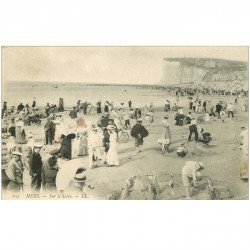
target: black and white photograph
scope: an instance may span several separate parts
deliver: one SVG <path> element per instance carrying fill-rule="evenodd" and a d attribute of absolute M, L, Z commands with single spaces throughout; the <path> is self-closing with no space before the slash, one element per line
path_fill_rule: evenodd
<path fill-rule="evenodd" d="M 4 46 L 2 50 L 2 188 L 2 199 L 24 199 L 137 200 L 241 200 L 248 199 L 248 111 L 248 47 L 144 47 L 28 47 L 12 47 Z"/>
<path fill-rule="evenodd" d="M 1 138 L 0 205 L 0 248 L 6 250 L 56 250 L 212 250 L 249 250 L 250 215 L 249 184 L 249 44 L 250 3 L 244 0 L 92 0 L 0 0 L 0 11 Z"/>

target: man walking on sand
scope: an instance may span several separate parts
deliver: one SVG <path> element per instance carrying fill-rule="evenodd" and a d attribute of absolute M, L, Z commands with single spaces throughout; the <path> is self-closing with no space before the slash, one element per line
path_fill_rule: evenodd
<path fill-rule="evenodd" d="M 221 102 L 218 102 L 216 106 L 216 113 L 217 111 L 218 119 L 222 118 L 221 117 L 221 113 L 222 107 Z"/>
<path fill-rule="evenodd" d="M 232 104 L 233 103 L 229 103 L 227 106 L 228 116 L 229 119 L 231 114 L 232 117 L 234 117 L 234 108 Z"/>
<path fill-rule="evenodd" d="M 131 135 L 134 139 L 135 137 L 135 142 L 136 152 L 139 153 L 141 152 L 141 148 L 143 144 L 143 138 L 144 138 L 148 136 L 148 132 L 142 124 L 142 120 L 143 119 L 139 118 L 136 125 L 134 125 L 131 131 Z"/>
<path fill-rule="evenodd" d="M 45 145 L 52 145 L 53 138 L 54 136 L 55 128 L 54 124 L 48 116 L 47 121 L 44 128 L 45 130 Z"/>

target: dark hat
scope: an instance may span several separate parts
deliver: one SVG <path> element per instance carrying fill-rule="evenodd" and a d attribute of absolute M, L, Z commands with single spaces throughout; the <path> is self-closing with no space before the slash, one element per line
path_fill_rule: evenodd
<path fill-rule="evenodd" d="M 75 174 L 78 174 L 86 171 L 86 168 L 82 167 L 79 167 L 76 172 Z"/>
<path fill-rule="evenodd" d="M 93 131 L 97 131 L 96 125 L 92 124 L 91 127 L 91 128 Z"/>
<path fill-rule="evenodd" d="M 54 154 L 51 158 L 52 162 L 56 162 L 57 160 L 57 158 Z"/>

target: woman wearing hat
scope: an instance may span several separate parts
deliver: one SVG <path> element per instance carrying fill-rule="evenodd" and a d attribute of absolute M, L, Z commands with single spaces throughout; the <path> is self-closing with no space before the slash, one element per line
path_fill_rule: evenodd
<path fill-rule="evenodd" d="M 88 154 L 87 143 L 87 131 L 83 131 L 85 132 L 78 132 L 75 139 L 73 140 L 72 145 L 72 158 L 74 158 L 78 156 L 86 156 Z"/>
<path fill-rule="evenodd" d="M 161 122 L 161 123 L 163 127 L 163 133 L 161 141 L 162 141 L 162 146 L 161 153 L 164 154 L 166 150 L 168 151 L 170 145 L 171 139 L 171 133 L 169 128 L 168 117 L 170 117 L 166 114 L 164 117 L 164 118 Z"/>
<path fill-rule="evenodd" d="M 73 134 L 70 134 L 66 136 L 64 134 L 61 136 L 62 140 L 60 151 L 60 155 L 65 159 L 69 160 L 72 159 L 72 138 L 73 140 L 76 136 L 76 135 L 72 133 Z"/>
<path fill-rule="evenodd" d="M 87 144 L 88 142 L 88 138 L 87 140 L 88 136 L 87 131 L 83 131 L 85 132 L 80 133 L 79 138 L 80 142 L 79 145 L 78 154 L 76 155 L 81 156 L 86 156 L 88 153 L 88 148 Z"/>
<path fill-rule="evenodd" d="M 59 98 L 59 103 L 58 112 L 63 112 L 64 110 L 64 102 L 62 98 Z"/>
<path fill-rule="evenodd" d="M 117 141 L 117 134 L 115 130 L 115 127 L 109 124 L 107 128 L 110 135 L 109 138 L 109 148 L 106 157 L 106 163 L 110 166 L 119 166 L 119 161 L 118 157 L 116 141 Z"/>
<path fill-rule="evenodd" d="M 19 144 L 24 144 L 26 143 L 26 139 L 24 127 L 24 123 L 22 119 L 22 118 L 19 117 L 16 122 L 16 143 Z"/>
<path fill-rule="evenodd" d="M 102 141 L 103 137 L 102 139 L 100 135 L 99 135 L 97 127 L 93 124 L 92 123 L 90 134 L 89 132 L 88 140 L 88 144 L 89 162 L 89 166 L 90 168 L 94 168 L 98 166 L 99 157 L 100 157 L 99 149 L 99 145 L 102 145 Z"/>

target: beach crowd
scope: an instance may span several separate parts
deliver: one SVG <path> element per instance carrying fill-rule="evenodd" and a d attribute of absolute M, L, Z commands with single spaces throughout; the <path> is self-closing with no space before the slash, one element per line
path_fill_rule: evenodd
<path fill-rule="evenodd" d="M 95 104 L 85 101 L 77 100 L 75 106 L 69 109 L 65 109 L 64 100 L 60 98 L 58 104 L 47 104 L 43 107 L 37 105 L 36 98 L 31 105 L 21 103 L 17 106 L 8 106 L 7 101 L 2 104 L 2 140 L 5 147 L 2 151 L 2 163 L 7 181 L 6 190 L 11 193 L 17 193 L 25 191 L 26 179 L 29 179 L 29 190 L 33 193 L 39 193 L 41 189 L 50 192 L 63 192 L 87 196 L 88 190 L 95 189 L 87 184 L 86 170 L 97 168 L 101 166 L 112 167 L 119 167 L 120 164 L 117 143 L 125 143 L 132 137 L 134 141 L 135 153 L 140 154 L 143 150 L 144 141 L 150 133 L 150 127 L 155 125 L 155 108 L 153 102 L 141 108 L 136 106 L 130 101 L 116 105 L 111 100 L 99 101 Z M 194 142 L 209 145 L 213 137 L 211 132 L 201 127 L 203 123 L 210 124 L 214 118 L 224 123 L 226 119 L 235 119 L 235 108 L 238 104 L 240 99 L 246 100 L 241 108 L 244 112 L 248 112 L 248 101 L 245 92 L 228 93 L 224 91 L 223 95 L 230 95 L 234 97 L 232 101 L 226 102 L 222 100 L 216 103 L 210 100 L 209 95 L 223 93 L 204 88 L 201 92 L 188 89 L 175 89 L 175 101 L 171 103 L 167 98 L 160 108 L 164 113 L 160 125 L 162 133 L 157 142 L 162 155 L 171 151 L 172 134 L 169 119 L 173 117 L 175 122 L 174 126 L 183 126 L 187 124 L 189 133 L 186 134 L 186 142 L 181 144 L 176 151 L 177 157 L 184 158 L 188 152 L 187 147 L 188 143 L 194 140 Z M 57 190 L 56 179 L 59 170 L 58 159 L 69 161 L 81 157 L 88 157 L 88 166 L 79 167 L 76 171 L 73 178 L 69 182 L 65 190 Z M 202 162 L 186 161 L 181 173 L 187 199 L 191 198 L 191 187 L 199 188 L 197 181 L 205 167 Z M 240 174 L 242 180 L 248 181 L 248 128 L 242 126 L 242 132 L 239 136 L 241 139 L 242 159 Z M 35 133 L 27 132 L 27 127 L 34 127 L 34 131 L 37 126 L 43 126 L 44 134 L 44 140 L 38 139 Z M 91 123 L 89 118 L 93 114 L 99 114 L 97 123 Z M 188 99 L 188 106 L 183 107 L 180 103 L 180 97 Z M 46 148 L 49 157 L 44 157 L 43 153 Z"/>

